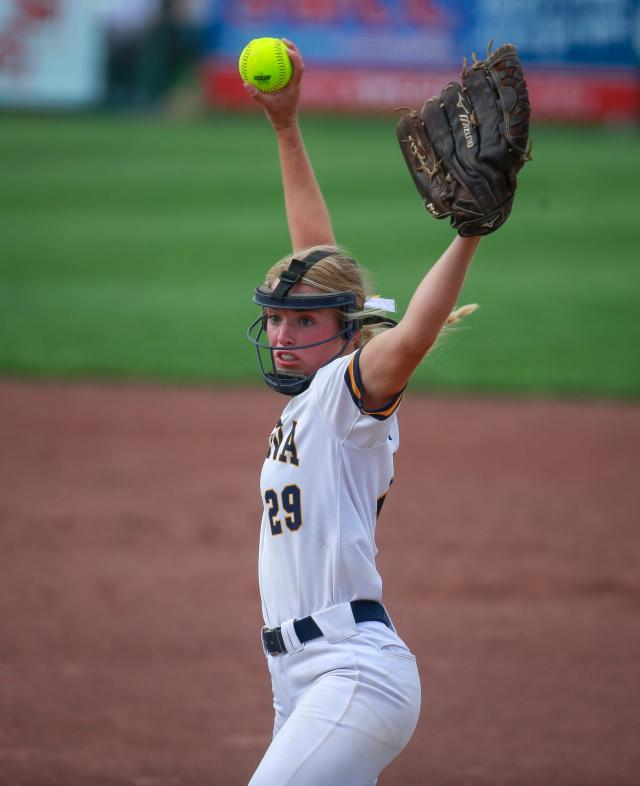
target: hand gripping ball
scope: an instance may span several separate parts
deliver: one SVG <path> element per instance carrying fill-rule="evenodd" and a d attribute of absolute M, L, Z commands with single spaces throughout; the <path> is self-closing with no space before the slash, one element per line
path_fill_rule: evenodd
<path fill-rule="evenodd" d="M 287 85 L 291 78 L 293 69 L 286 47 L 281 39 L 268 37 L 252 39 L 244 48 L 239 59 L 239 71 L 243 80 L 252 84 L 263 92 L 273 92 L 281 89 Z"/>

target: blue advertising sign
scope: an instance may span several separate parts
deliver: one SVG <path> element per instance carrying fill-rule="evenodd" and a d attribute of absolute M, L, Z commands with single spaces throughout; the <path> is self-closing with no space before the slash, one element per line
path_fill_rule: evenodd
<path fill-rule="evenodd" d="M 250 38 L 273 35 L 293 39 L 305 54 L 306 60 L 394 67 L 452 66 L 460 61 L 461 53 L 475 51 L 483 53 L 490 40 L 516 42 L 523 61 L 581 66 L 637 67 L 640 44 L 639 0 L 470 0 L 269 0 L 235 0 L 216 12 L 216 23 L 208 40 L 208 50 L 224 56 L 236 57 Z"/>
<path fill-rule="evenodd" d="M 476 9 L 472 29 L 476 44 L 493 37 L 500 41 L 509 40 L 517 42 L 519 52 L 524 62 L 539 63 L 547 66 L 561 64 L 586 67 L 638 67 L 640 44 L 639 0 L 511 0 L 478 0 L 468 4 Z"/>
<path fill-rule="evenodd" d="M 302 101 L 311 107 L 356 110 L 372 110 L 412 104 L 459 75 L 463 56 L 485 57 L 488 43 L 515 43 L 525 68 L 533 107 L 540 117 L 619 120 L 636 119 L 640 106 L 639 54 L 640 48 L 640 0 L 445 0 L 235 0 L 213 10 L 207 43 L 209 55 L 204 74 L 205 92 L 212 103 L 234 106 L 248 106 L 236 69 L 238 56 L 248 41 L 261 36 L 287 37 L 298 45 L 308 66 Z"/>

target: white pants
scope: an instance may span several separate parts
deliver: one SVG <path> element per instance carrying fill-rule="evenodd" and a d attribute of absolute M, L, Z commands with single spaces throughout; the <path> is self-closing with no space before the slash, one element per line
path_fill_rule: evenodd
<path fill-rule="evenodd" d="M 395 632 L 380 622 L 359 623 L 344 640 L 329 642 L 326 637 L 309 641 L 298 651 L 267 657 L 272 680 L 275 713 L 274 738 L 248 786 L 374 786 L 378 775 L 400 752 L 410 740 L 418 720 L 421 698 L 420 682 L 415 658 Z"/>

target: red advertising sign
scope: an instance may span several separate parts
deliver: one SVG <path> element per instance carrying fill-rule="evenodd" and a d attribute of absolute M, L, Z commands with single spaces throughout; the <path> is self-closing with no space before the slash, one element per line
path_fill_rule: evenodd
<path fill-rule="evenodd" d="M 314 65 L 306 69 L 301 104 L 308 109 L 375 112 L 390 111 L 402 106 L 419 107 L 427 97 L 437 94 L 447 82 L 459 77 L 453 70 L 424 72 L 397 70 L 347 69 Z M 533 115 L 537 119 L 580 120 L 615 122 L 640 119 L 640 81 L 631 73 L 599 71 L 564 71 L 552 74 L 544 70 L 528 68 L 526 72 Z M 247 98 L 235 63 L 209 62 L 204 66 L 203 83 L 208 103 L 231 108 L 255 109 L 255 105 Z"/>

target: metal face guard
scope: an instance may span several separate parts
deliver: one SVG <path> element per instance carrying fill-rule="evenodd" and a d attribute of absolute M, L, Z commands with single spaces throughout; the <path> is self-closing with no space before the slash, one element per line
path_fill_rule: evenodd
<path fill-rule="evenodd" d="M 327 363 L 331 362 L 342 354 L 361 325 L 358 320 L 347 320 L 341 330 L 326 339 L 311 344 L 286 347 L 271 346 L 261 340 L 266 332 L 264 308 L 299 310 L 306 311 L 334 308 L 347 313 L 356 311 L 356 296 L 352 291 L 314 294 L 289 294 L 293 286 L 301 281 L 307 271 L 317 262 L 326 257 L 333 255 L 335 251 L 317 250 L 303 259 L 292 258 L 288 268 L 281 273 L 277 284 L 273 290 L 263 286 L 257 287 L 254 293 L 253 302 L 262 307 L 262 313 L 249 327 L 246 334 L 248 339 L 256 348 L 259 368 L 262 375 L 269 387 L 286 395 L 296 395 L 307 389 L 316 373 L 307 376 L 289 374 L 278 370 L 275 361 L 274 352 L 278 350 L 293 351 L 314 347 L 334 340 L 339 337 L 344 337 L 344 343 L 338 352 Z"/>
<path fill-rule="evenodd" d="M 344 326 L 342 330 L 326 339 L 306 345 L 299 345 L 286 347 L 272 346 L 261 341 L 266 332 L 262 313 L 249 327 L 246 334 L 248 339 L 256 348 L 259 369 L 267 385 L 274 390 L 285 395 L 297 395 L 307 389 L 316 372 L 307 376 L 289 374 L 277 369 L 274 352 L 279 350 L 288 351 L 294 351 L 318 346 L 332 341 L 340 336 L 344 337 L 343 344 L 335 355 L 328 360 L 327 364 L 343 354 L 357 328 L 357 321 L 351 320 Z"/>

